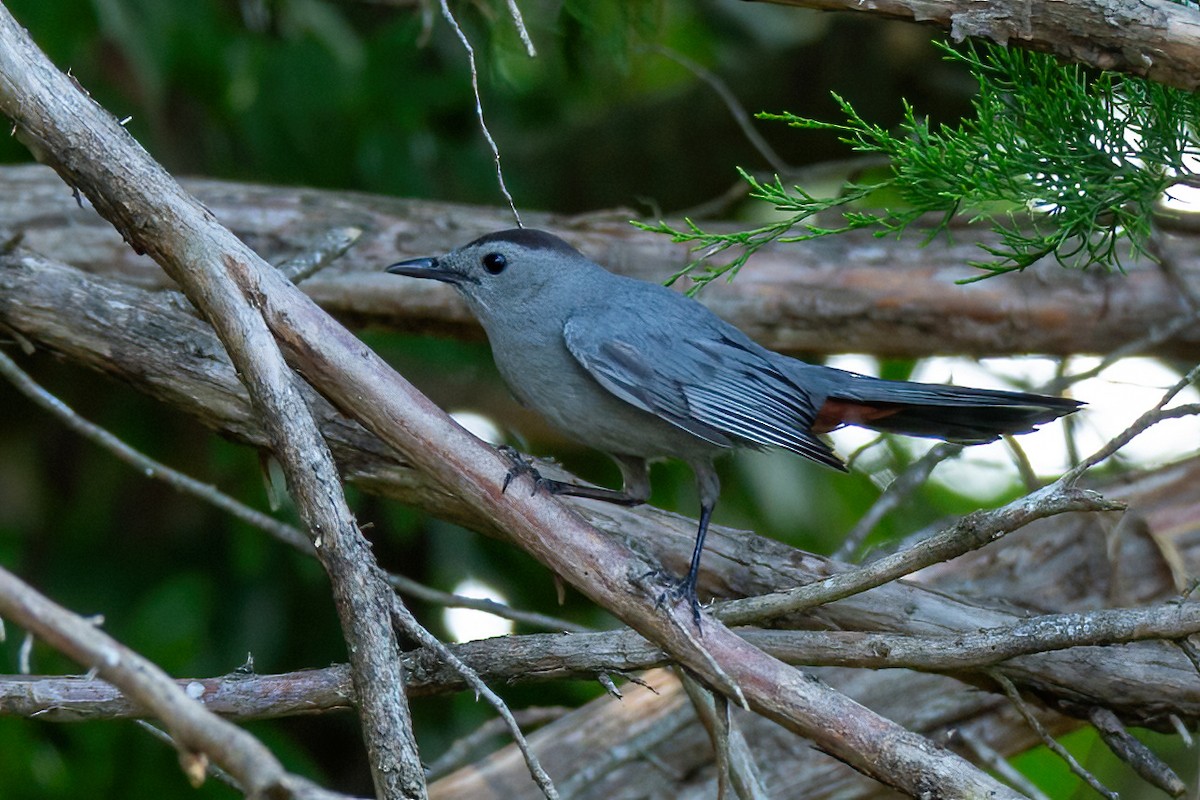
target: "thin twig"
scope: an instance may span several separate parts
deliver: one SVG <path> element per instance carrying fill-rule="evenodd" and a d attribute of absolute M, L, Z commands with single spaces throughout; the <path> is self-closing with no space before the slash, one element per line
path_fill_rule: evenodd
<path fill-rule="evenodd" d="M 578 633 L 591 632 L 593 628 L 550 615 L 517 609 L 503 603 L 485 598 L 476 598 L 437 590 L 406 577 L 395 573 L 386 573 L 386 579 L 391 586 L 401 593 L 442 606 L 464 608 L 480 611 L 516 622 L 551 631 L 565 631 Z"/>
<path fill-rule="evenodd" d="M 1073 511 L 1107 511 L 1124 509 L 1124 505 L 1106 500 L 1095 492 L 1080 490 L 1061 480 L 998 509 L 975 512 L 964 517 L 952 526 L 901 552 L 886 556 L 860 568 L 834 574 L 820 581 L 780 592 L 716 604 L 714 614 L 728 625 L 745 624 L 805 610 L 859 593 L 978 548 L 1038 519 Z"/>
<path fill-rule="evenodd" d="M 899 506 L 920 489 L 938 464 L 961 453 L 964 445 L 943 442 L 934 446 L 897 476 L 847 534 L 833 555 L 835 559 L 845 560 L 855 553 L 884 516 Z"/>
<path fill-rule="evenodd" d="M 38 384 L 6 354 L 0 351 L 0 374 L 13 384 L 19 391 L 39 406 L 52 414 L 70 429 L 112 453 L 145 477 L 162 481 L 178 491 L 191 495 L 208 503 L 247 524 L 265 531 L 281 541 L 310 555 L 314 552 L 311 542 L 299 529 L 243 504 L 209 484 L 197 480 L 141 453 L 105 429 L 85 419 L 57 397 Z"/>
<path fill-rule="evenodd" d="M 292 257 L 279 264 L 277 268 L 293 283 L 298 284 L 344 255 L 362 236 L 363 230 L 356 227 L 343 227 L 331 229 L 316 239 L 305 252 Z"/>
<path fill-rule="evenodd" d="M 1164 407 L 1200 376 L 1200 365 L 1193 368 L 1174 385 L 1167 390 L 1157 404 L 1151 409 L 1143 414 L 1124 431 L 1112 439 L 1091 455 L 1081 461 L 1059 479 L 1059 483 L 1072 486 L 1090 469 L 1110 457 L 1139 435 L 1160 422 L 1170 419 L 1200 414 L 1200 404 L 1187 404 L 1168 409 Z"/>
<path fill-rule="evenodd" d="M 992 671 L 991 676 L 1002 688 L 1014 706 L 1026 722 L 1048 748 L 1066 762 L 1072 772 L 1083 780 L 1097 792 L 1109 800 L 1119 800 L 1117 793 L 1109 789 L 1087 770 L 1056 740 L 1048 732 L 1021 697 L 1013 682 L 997 671 Z"/>
<path fill-rule="evenodd" d="M 1004 756 L 989 745 L 979 736 L 967 729 L 958 729 L 952 733 L 983 765 L 992 769 L 1011 785 L 1032 800 L 1052 800 L 1044 793 L 1022 773 Z"/>
<path fill-rule="evenodd" d="M 446 751 L 427 767 L 427 780 L 433 782 L 479 757 L 480 752 L 489 741 L 507 732 L 507 724 L 502 718 L 493 718 L 486 721 L 468 734 L 452 743 Z M 575 709 L 563 706 L 525 708 L 513 712 L 515 719 L 524 727 L 540 726 L 561 718 Z"/>
<path fill-rule="evenodd" d="M 770 796 L 763 785 L 753 753 L 739 727 L 733 722 L 727 698 L 709 691 L 685 670 L 677 670 L 677 674 L 698 718 L 709 734 L 716 756 L 718 779 L 718 798 L 726 797 L 730 786 L 739 800 L 765 800 Z"/>
<path fill-rule="evenodd" d="M 1016 437 L 1006 433 L 1002 438 L 1004 442 L 1008 447 L 1016 467 L 1027 492 L 1034 491 L 1040 487 L 1041 483 L 1025 450 Z"/>
<path fill-rule="evenodd" d="M 782 175 L 793 171 L 764 138 L 754 126 L 751 116 L 725 81 L 713 72 L 694 60 L 671 48 L 659 44 L 649 47 L 653 52 L 657 53 L 681 66 L 710 87 L 722 101 L 745 137 L 777 174 Z"/>
<path fill-rule="evenodd" d="M 515 0 L 507 0 L 507 5 L 510 16 L 513 20 L 516 28 L 523 44 L 525 46 L 527 55 L 531 58 L 537 57 L 537 52 L 527 29 L 520 10 Z"/>
<path fill-rule="evenodd" d="M 455 655 L 448 646 L 443 643 L 421 625 L 399 599 L 393 596 L 392 614 L 393 624 L 420 645 L 434 652 L 443 663 L 460 675 L 473 690 L 493 707 L 504 721 L 516 745 L 524 758 L 531 776 L 547 800 L 558 800 L 559 795 L 550 778 L 531 749 L 511 711 L 503 700 L 491 690 L 475 671 Z"/>
<path fill-rule="evenodd" d="M 501 192 L 506 200 L 518 226 L 524 227 L 513 198 L 506 185 L 503 174 L 499 149 L 485 121 L 474 48 L 449 8 L 448 0 L 439 0 L 442 15 L 455 32 L 467 54 L 475 103 L 475 110 L 482 133 L 492 152 L 495 166 L 496 175 Z"/>

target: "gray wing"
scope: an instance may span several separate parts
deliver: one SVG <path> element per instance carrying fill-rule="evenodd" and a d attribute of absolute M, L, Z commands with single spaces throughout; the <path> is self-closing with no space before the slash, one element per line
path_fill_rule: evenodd
<path fill-rule="evenodd" d="M 791 382 L 735 330 L 713 318 L 700 320 L 705 324 L 679 325 L 670 313 L 655 317 L 622 309 L 587 309 L 571 316 L 564 326 L 565 344 L 573 356 L 601 386 L 624 401 L 653 414 L 705 440 L 721 446 L 780 447 L 841 470 L 845 468 L 829 447 L 809 430 L 817 412 L 807 391 Z M 694 336 L 678 334 L 690 328 Z"/>

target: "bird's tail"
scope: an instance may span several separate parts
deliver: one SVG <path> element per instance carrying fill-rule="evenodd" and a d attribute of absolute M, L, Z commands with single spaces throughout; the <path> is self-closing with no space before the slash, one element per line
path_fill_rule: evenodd
<path fill-rule="evenodd" d="M 953 386 L 884 380 L 833 370 L 842 374 L 830 381 L 825 401 L 819 411 L 813 430 L 819 433 L 849 424 L 912 436 L 936 438 L 959 443 L 974 444 L 992 441 L 1003 435 L 1026 433 L 1045 423 L 1076 411 L 1083 403 L 1070 399 L 1020 392 L 966 388 Z"/>

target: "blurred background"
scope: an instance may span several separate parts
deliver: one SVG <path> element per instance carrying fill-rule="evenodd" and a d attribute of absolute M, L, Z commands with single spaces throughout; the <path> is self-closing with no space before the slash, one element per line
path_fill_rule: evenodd
<path fill-rule="evenodd" d="M 935 119 L 953 120 L 967 109 L 974 85 L 963 70 L 940 59 L 924 27 L 728 0 L 613 2 L 527 0 L 520 4 L 539 57 L 528 59 L 502 1 L 461 3 L 454 7 L 477 52 L 485 114 L 503 157 L 506 180 L 520 208 L 579 214 L 622 207 L 629 215 L 676 215 L 705 207 L 737 183 L 735 169 L 770 170 L 713 87 L 688 62 L 717 75 L 748 111 L 784 111 L 837 120 L 831 89 L 850 100 L 866 119 L 887 126 L 901 119 L 901 96 Z M 467 60 L 459 40 L 432 6 L 401 0 L 10 0 L 5 4 L 51 58 L 115 115 L 172 173 L 493 205 L 501 204 L 491 156 L 478 128 Z M 143 477 L 68 431 L 0 382 L 0 562 L 70 609 L 104 616 L 105 629 L 179 677 L 223 675 L 252 658 L 255 671 L 274 673 L 346 660 L 322 569 L 259 533 Z M 6 798 L 236 796 L 215 781 L 192 793 L 169 750 L 129 723 L 48 724 L 0 717 L 0 795 Z M 756 453 L 725 461 L 717 522 L 755 529 L 808 550 L 830 553 L 886 482 L 929 445 L 889 441 L 870 447 L 851 476 L 835 475 L 793 458 Z M 521 551 L 349 489 L 350 501 L 385 567 L 446 591 L 468 591 L 599 627 L 612 622 L 572 590 L 558 607 L 553 577 Z M 223 441 L 180 414 L 81 369 L 40 356 L 22 363 L 63 400 L 144 452 L 263 509 L 267 495 L 256 452 Z M 363 338 L 439 402 L 479 428 L 537 454 L 551 454 L 588 479 L 616 486 L 616 468 L 519 413 L 499 382 L 484 343 L 434 340 L 364 330 Z M 919 495 L 880 525 L 873 543 L 909 534 L 944 518 L 1016 496 L 1023 490 L 1012 452 L 997 444 L 940 471 Z M 345 714 L 248 725 L 290 766 L 331 788 L 364 794 L 371 790 L 354 718 Z M 988 365 L 942 360 L 916 365 L 848 355 L 836 365 L 885 375 L 998 386 L 1034 385 L 1053 376 L 1057 363 L 1042 358 Z M 414 701 L 419 738 L 427 761 L 492 714 L 465 695 Z M 1120 403 L 1128 418 L 1089 422 L 1085 450 L 1147 408 L 1175 378 L 1168 367 L 1142 360 L 1135 378 L 1106 376 L 1081 399 L 1142 392 Z M 831 135 L 757 122 L 756 128 L 788 165 L 799 168 L 852 155 Z M 502 620 L 412 602 L 421 619 L 444 639 L 459 639 L 514 630 Z M 697 510 L 691 474 L 679 464 L 655 467 L 653 503 L 692 515 Z M 575 704 L 602 692 L 595 684 L 499 687 L 513 706 Z M 1038 472 L 1061 470 L 1066 454 L 1061 426 L 1023 441 Z M 1147 446 L 1143 459 L 1165 461 L 1199 441 L 1194 423 Z M 1055 797 L 1069 797 L 1077 787 L 1052 758 L 1028 767 Z M 39 644 L 31 652 L 34 673 L 75 672 L 77 667 Z M 0 651 L 0 672 L 17 672 L 23 632 L 10 628 Z M 28 162 L 29 155 L 14 139 L 2 137 L 0 163 Z M 722 218 L 750 217 L 762 210 L 737 203 L 718 206 Z M 850 433 L 838 442 L 846 455 L 869 441 Z M 1093 740 L 1081 732 L 1073 744 L 1085 757 Z M 845 175 L 835 170 L 825 179 L 831 192 Z"/>

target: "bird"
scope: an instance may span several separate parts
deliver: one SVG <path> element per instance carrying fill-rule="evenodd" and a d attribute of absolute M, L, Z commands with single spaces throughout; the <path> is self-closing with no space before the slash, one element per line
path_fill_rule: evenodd
<path fill-rule="evenodd" d="M 663 594 L 688 601 L 697 629 L 701 618 L 696 588 L 706 533 L 721 489 L 713 459 L 737 448 L 780 448 L 842 472 L 848 469 L 821 435 L 846 425 L 964 444 L 979 444 L 1022 433 L 1075 411 L 1083 404 L 1073 399 L 1031 393 L 881 379 L 795 359 L 767 349 L 696 300 L 663 285 L 616 274 L 595 263 L 557 235 L 525 227 L 489 233 L 443 255 L 405 260 L 387 267 L 388 273 L 452 284 L 485 330 L 496 366 L 515 397 L 570 437 L 611 456 L 624 479 L 621 491 L 541 479 L 534 470 L 535 484 L 556 494 L 575 495 L 634 505 L 648 501 L 650 493 L 649 461 L 665 458 L 680 459 L 694 472 L 700 503 L 698 527 L 688 573 Z M 514 475 L 533 468 L 518 462 L 505 478 L 505 489 Z"/>

